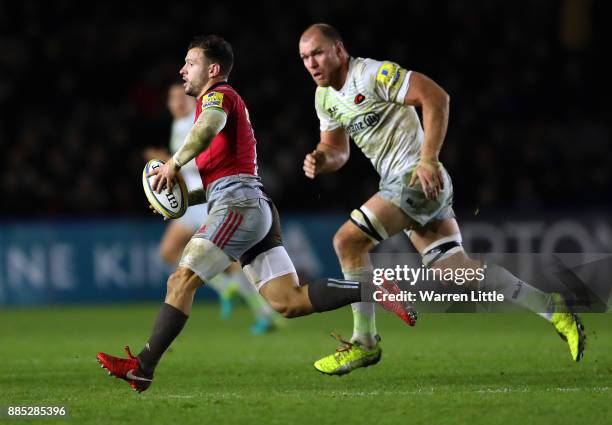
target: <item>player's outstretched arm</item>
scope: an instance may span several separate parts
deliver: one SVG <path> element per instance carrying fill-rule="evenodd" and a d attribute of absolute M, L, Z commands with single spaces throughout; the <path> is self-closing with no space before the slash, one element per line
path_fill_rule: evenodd
<path fill-rule="evenodd" d="M 404 100 L 405 105 L 416 106 L 422 108 L 424 135 L 424 139 L 421 151 L 421 158 L 413 173 L 410 185 L 415 185 L 418 177 L 423 191 L 428 199 L 435 199 L 443 188 L 442 172 L 438 161 L 438 157 L 446 134 L 449 116 L 449 105 L 450 97 L 439 85 L 426 76 L 417 72 L 412 72 L 410 76 L 410 85 Z"/>
<path fill-rule="evenodd" d="M 347 161 L 350 155 L 349 137 L 342 127 L 332 131 L 321 131 L 321 140 L 314 151 L 306 155 L 304 162 L 303 169 L 307 177 L 313 179 L 319 174 L 334 172 L 341 168 Z"/>
<path fill-rule="evenodd" d="M 172 191 L 173 180 L 180 168 L 207 148 L 218 133 L 225 127 L 227 116 L 223 110 L 210 108 L 203 110 L 187 136 L 185 141 L 181 147 L 167 163 L 151 172 L 149 176 L 154 175 L 158 176 L 157 180 L 152 184 L 152 189 L 159 193 L 166 187 Z"/>
<path fill-rule="evenodd" d="M 227 119 L 227 114 L 222 109 L 210 108 L 202 111 L 186 138 L 183 144 L 173 156 L 174 163 L 180 167 L 185 164 L 205 150 L 210 144 L 215 137 L 225 126 Z"/>

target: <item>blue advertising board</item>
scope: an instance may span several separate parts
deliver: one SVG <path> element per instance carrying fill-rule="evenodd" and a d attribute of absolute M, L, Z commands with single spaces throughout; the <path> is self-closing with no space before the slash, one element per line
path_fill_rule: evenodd
<path fill-rule="evenodd" d="M 157 219 L 126 219 L 109 220 L 33 221 L 0 223 L 0 306 L 152 300 L 162 300 L 165 293 L 165 282 L 172 268 L 162 262 L 158 255 L 159 243 L 166 225 Z M 462 233 L 466 250 L 473 252 L 612 252 L 612 224 L 605 215 L 579 216 L 551 216 L 511 221 L 493 218 L 462 221 Z M 283 215 L 283 235 L 286 247 L 302 279 L 306 281 L 324 276 L 342 277 L 332 243 L 334 234 L 347 217 L 340 215 Z M 408 240 L 402 233 L 377 247 L 377 252 L 414 252 Z M 212 291 L 204 290 L 198 296 L 212 296 Z"/>

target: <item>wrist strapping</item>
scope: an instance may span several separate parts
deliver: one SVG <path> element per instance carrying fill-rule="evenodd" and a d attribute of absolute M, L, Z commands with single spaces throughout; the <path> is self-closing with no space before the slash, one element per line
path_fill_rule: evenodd
<path fill-rule="evenodd" d="M 184 163 L 183 165 L 178 159 L 176 153 L 175 153 L 172 158 L 176 166 L 178 166 L 179 169 L 183 167 Z"/>

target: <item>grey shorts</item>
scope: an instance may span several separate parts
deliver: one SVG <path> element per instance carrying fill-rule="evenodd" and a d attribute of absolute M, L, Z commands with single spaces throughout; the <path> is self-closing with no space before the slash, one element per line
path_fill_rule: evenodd
<path fill-rule="evenodd" d="M 195 205 L 188 207 L 184 215 L 175 221 L 184 227 L 188 229 L 192 229 L 194 233 L 202 225 L 207 217 L 207 203 Z"/>
<path fill-rule="evenodd" d="M 230 205 L 219 202 L 215 202 L 208 212 L 208 216 L 202 227 L 195 233 L 194 238 L 203 238 L 209 240 L 218 247 L 233 260 L 240 260 L 242 266 L 249 264 L 259 253 L 277 246 L 282 246 L 282 241 L 280 233 L 280 221 L 273 202 L 262 198 L 257 198 Z"/>
<path fill-rule="evenodd" d="M 419 182 L 415 185 L 411 187 L 409 184 L 412 174 L 412 169 L 406 172 L 381 181 L 380 183 L 378 195 L 394 204 L 419 225 L 423 226 L 434 220 L 442 220 L 456 217 L 452 208 L 453 188 L 450 176 L 447 171 L 443 168 L 444 188 L 435 200 L 427 200 Z"/>

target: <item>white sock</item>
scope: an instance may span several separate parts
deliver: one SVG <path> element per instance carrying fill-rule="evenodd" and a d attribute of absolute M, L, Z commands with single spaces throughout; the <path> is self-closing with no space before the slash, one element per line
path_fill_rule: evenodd
<path fill-rule="evenodd" d="M 544 318 L 549 321 L 552 321 L 551 300 L 551 294 L 547 294 L 523 281 L 514 276 L 514 275 L 504 268 L 495 264 L 487 264 L 487 268 L 484 283 L 486 290 L 496 290 L 504 295 L 504 299 L 522 306 Z"/>
<path fill-rule="evenodd" d="M 354 326 L 351 341 L 356 341 L 367 348 L 371 348 L 377 344 L 376 336 L 377 332 L 375 320 L 375 304 L 371 302 L 361 302 L 351 304 L 353 315 L 353 320 Z M 372 267 L 362 267 L 349 270 L 343 270 L 344 279 L 362 282 L 371 282 Z"/>

